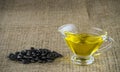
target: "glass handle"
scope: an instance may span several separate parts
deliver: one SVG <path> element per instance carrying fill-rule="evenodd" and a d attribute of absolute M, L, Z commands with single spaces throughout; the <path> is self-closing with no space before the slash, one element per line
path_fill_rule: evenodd
<path fill-rule="evenodd" d="M 114 40 L 110 37 L 108 36 L 105 40 L 100 49 L 98 49 L 96 53 L 93 55 L 95 56 L 99 55 L 104 52 L 108 51 L 113 45 L 114 44 L 115 44 Z"/>

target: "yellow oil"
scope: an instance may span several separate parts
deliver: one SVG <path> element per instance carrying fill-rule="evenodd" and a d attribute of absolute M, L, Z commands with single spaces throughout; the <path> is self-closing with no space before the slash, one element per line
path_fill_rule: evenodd
<path fill-rule="evenodd" d="M 99 48 L 103 42 L 102 35 L 100 36 L 94 34 L 84 33 L 78 34 L 74 34 L 69 32 L 65 32 L 66 35 L 65 40 L 67 44 L 74 54 L 75 52 L 76 55 L 83 56 L 88 56 L 96 52 Z"/>

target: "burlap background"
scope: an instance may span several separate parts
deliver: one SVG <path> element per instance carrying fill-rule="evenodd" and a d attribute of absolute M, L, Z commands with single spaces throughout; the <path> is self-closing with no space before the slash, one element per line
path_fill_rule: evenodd
<path fill-rule="evenodd" d="M 0 72 L 120 72 L 120 38 L 120 0 L 0 0 Z M 62 25 L 67 23 L 71 23 L 75 24 L 80 28 L 92 26 L 94 26 L 106 29 L 110 35 L 114 38 L 118 45 L 114 46 L 111 50 L 95 58 L 95 63 L 89 66 L 80 66 L 74 65 L 70 62 L 69 58 L 71 53 L 69 49 L 68 49 L 60 35 L 57 31 L 57 28 Z M 10 61 L 7 57 L 7 55 L 11 52 L 13 52 L 21 50 L 30 48 L 32 46 L 38 48 L 46 48 L 57 51 L 58 52 L 64 55 L 64 58 L 54 61 L 56 62 L 45 64 L 41 64 L 37 63 L 25 65 L 16 62 Z"/>

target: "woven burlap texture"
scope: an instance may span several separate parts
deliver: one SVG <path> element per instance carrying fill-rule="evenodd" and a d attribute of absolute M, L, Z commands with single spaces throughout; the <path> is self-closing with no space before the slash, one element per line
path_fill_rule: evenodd
<path fill-rule="evenodd" d="M 119 36 L 120 38 L 120 0 L 0 0 L 0 72 L 120 72 L 120 44 L 119 46 L 120 41 Z M 70 57 L 72 54 L 68 47 L 66 45 L 60 34 L 57 32 L 58 27 L 64 24 L 68 24 L 69 23 L 75 24 L 78 28 L 96 27 L 102 28 L 108 31 L 108 34 L 115 39 L 116 44 L 112 49 L 105 53 L 97 57 L 95 57 L 95 61 L 92 65 L 86 66 L 81 66 L 75 65 L 70 62 Z M 52 50 L 54 50 L 60 53 L 65 56 L 63 58 L 59 59 L 52 63 L 41 64 L 39 63 L 27 64 L 25 65 L 17 62 L 11 61 L 7 58 L 8 54 L 12 52 L 18 51 L 26 49 L 28 49 L 31 47 L 42 48 L 46 48 Z"/>

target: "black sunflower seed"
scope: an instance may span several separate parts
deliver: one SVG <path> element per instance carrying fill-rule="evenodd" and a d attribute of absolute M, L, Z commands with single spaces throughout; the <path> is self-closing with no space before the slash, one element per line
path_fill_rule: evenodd
<path fill-rule="evenodd" d="M 10 60 L 16 60 L 17 58 L 17 56 L 15 54 L 11 53 L 10 53 L 8 57 L 9 57 Z"/>
<path fill-rule="evenodd" d="M 24 64 L 29 64 L 31 62 L 25 59 L 23 59 L 22 62 Z"/>

